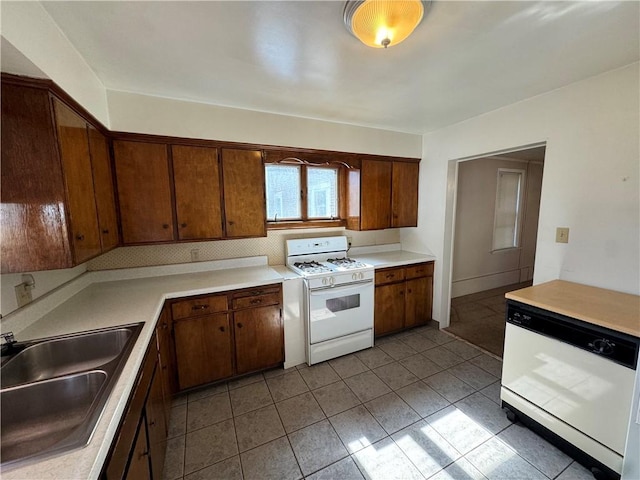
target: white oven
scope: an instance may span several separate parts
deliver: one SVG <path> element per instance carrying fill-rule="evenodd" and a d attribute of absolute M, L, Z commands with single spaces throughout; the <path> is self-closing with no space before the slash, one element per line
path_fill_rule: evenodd
<path fill-rule="evenodd" d="M 373 346 L 374 288 L 374 267 L 346 257 L 348 244 L 345 237 L 326 237 L 319 239 L 287 240 L 287 266 L 304 277 L 304 308 L 307 363 L 311 365 Z"/>

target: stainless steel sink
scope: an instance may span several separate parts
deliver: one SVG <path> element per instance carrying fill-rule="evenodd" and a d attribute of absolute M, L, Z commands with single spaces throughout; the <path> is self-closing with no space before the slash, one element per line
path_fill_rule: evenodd
<path fill-rule="evenodd" d="M 78 447 L 86 446 L 113 388 L 142 328 L 143 324 L 98 330 L 37 341 L 13 357 L 0 368 L 2 380 L 0 392 L 1 415 L 0 422 L 0 454 L 2 469 L 19 465 Z"/>
<path fill-rule="evenodd" d="M 133 333 L 131 328 L 119 328 L 110 330 L 88 333 L 47 340 L 33 345 L 19 352 L 0 369 L 0 387 L 4 388 L 56 377 L 76 372 L 97 368 L 110 362 L 117 358 L 126 346 Z"/>

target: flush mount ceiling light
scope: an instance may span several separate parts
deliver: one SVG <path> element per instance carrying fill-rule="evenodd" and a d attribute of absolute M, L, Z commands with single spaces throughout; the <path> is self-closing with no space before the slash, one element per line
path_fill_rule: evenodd
<path fill-rule="evenodd" d="M 365 45 L 377 48 L 385 48 L 396 45 L 406 39 L 420 23 L 429 2 L 417 0 L 351 0 L 346 2 L 343 15 L 345 24 L 348 30 Z"/>

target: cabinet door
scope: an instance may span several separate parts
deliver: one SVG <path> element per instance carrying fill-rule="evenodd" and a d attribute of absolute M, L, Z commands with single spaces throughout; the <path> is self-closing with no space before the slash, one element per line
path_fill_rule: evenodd
<path fill-rule="evenodd" d="M 234 321 L 236 360 L 236 373 L 241 374 L 277 365 L 284 361 L 284 339 L 280 305 L 254 308 L 234 312 Z"/>
<path fill-rule="evenodd" d="M 122 141 L 114 141 L 114 155 L 122 231 L 123 243 L 128 244 L 169 241 L 174 240 L 173 214 L 168 154 L 166 145 L 149 143 Z"/>
<path fill-rule="evenodd" d="M 141 419 L 138 429 L 136 440 L 133 448 L 129 465 L 125 476 L 125 480 L 140 480 L 151 479 L 149 460 L 148 442 L 144 415 Z"/>
<path fill-rule="evenodd" d="M 418 163 L 393 162 L 392 173 L 392 212 L 391 227 L 402 227 L 417 226 L 419 169 Z"/>
<path fill-rule="evenodd" d="M 431 289 L 432 283 L 432 277 L 423 277 L 406 281 L 405 285 L 406 293 L 406 304 L 405 327 L 411 327 L 424 324 L 431 319 L 431 315 L 432 293 Z"/>
<path fill-rule="evenodd" d="M 89 145 L 93 175 L 95 195 L 102 252 L 105 252 L 114 248 L 118 245 L 119 240 L 118 229 L 113 182 L 113 176 L 107 138 L 92 126 L 88 126 Z"/>
<path fill-rule="evenodd" d="M 179 240 L 222 238 L 222 218 L 218 150 L 214 148 L 183 146 L 172 146 L 172 152 L 178 231 Z"/>
<path fill-rule="evenodd" d="M 79 264 L 101 253 L 101 245 L 98 227 L 98 222 L 90 155 L 87 127 L 85 120 L 57 99 L 53 99 L 58 138 L 64 175 L 68 209 L 71 229 L 71 242 L 75 263 Z"/>
<path fill-rule="evenodd" d="M 148 441 L 152 478 L 155 479 L 162 479 L 162 473 L 165 457 L 167 434 L 167 421 L 165 417 L 164 403 L 161 372 L 159 368 L 156 368 L 145 407 L 148 433 Z"/>
<path fill-rule="evenodd" d="M 179 389 L 184 389 L 203 384 L 231 376 L 233 372 L 232 355 L 232 340 L 229 325 L 229 319 L 227 314 L 217 314 L 174 321 L 175 342 Z"/>
<path fill-rule="evenodd" d="M 160 316 L 156 330 L 157 345 L 159 354 L 159 369 L 164 393 L 165 405 L 164 404 L 166 418 L 169 419 L 169 414 L 171 406 L 171 397 L 177 390 L 175 371 L 175 360 L 174 343 L 171 334 L 171 327 L 169 310 L 165 307 Z"/>
<path fill-rule="evenodd" d="M 29 88 L 2 81 L 0 85 L 1 123 L 0 134 L 1 182 L 0 191 L 2 207 L 0 218 L 1 273 L 25 272 L 39 270 L 70 268 L 73 264 L 66 223 L 64 182 L 58 152 L 48 91 L 36 88 Z"/>
<path fill-rule="evenodd" d="M 392 162 L 384 161 L 362 160 L 360 184 L 361 194 L 361 207 L 360 211 L 361 217 L 361 230 L 371 230 L 389 228 L 391 225 L 390 213 L 391 201 L 391 186 Z"/>
<path fill-rule="evenodd" d="M 405 305 L 405 283 L 399 283 L 380 286 L 375 287 L 375 298 L 374 323 L 375 335 L 382 335 L 400 330 L 404 327 Z"/>
<path fill-rule="evenodd" d="M 261 152 L 248 150 L 222 149 L 222 164 L 225 220 L 226 218 L 225 231 L 227 237 L 251 237 L 266 236 L 266 214 L 265 175 Z"/>

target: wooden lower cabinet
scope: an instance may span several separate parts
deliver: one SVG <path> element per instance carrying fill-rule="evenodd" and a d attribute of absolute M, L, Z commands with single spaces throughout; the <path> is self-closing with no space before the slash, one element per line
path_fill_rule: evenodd
<path fill-rule="evenodd" d="M 164 406 L 166 400 L 164 392 L 156 339 L 155 334 L 152 338 L 134 389 L 129 399 L 126 411 L 120 425 L 101 475 L 102 480 L 117 480 L 126 479 L 137 480 L 161 480 L 168 430 L 168 424 Z"/>
<path fill-rule="evenodd" d="M 182 390 L 229 377 L 233 374 L 232 353 L 232 338 L 228 313 L 222 313 L 174 321 L 174 328 L 179 389 Z"/>
<path fill-rule="evenodd" d="M 282 289 L 280 284 L 266 286 L 170 301 L 173 320 L 178 386 L 182 390 L 280 365 L 284 360 L 284 336 L 282 316 Z"/>
<path fill-rule="evenodd" d="M 375 303 L 374 314 L 374 328 L 376 337 L 423 325 L 431 320 L 432 312 L 433 282 L 433 261 L 404 267 L 390 268 L 376 271 Z"/>
<path fill-rule="evenodd" d="M 234 313 L 236 374 L 242 374 L 278 365 L 284 360 L 283 351 L 281 305 L 245 309 Z"/>

